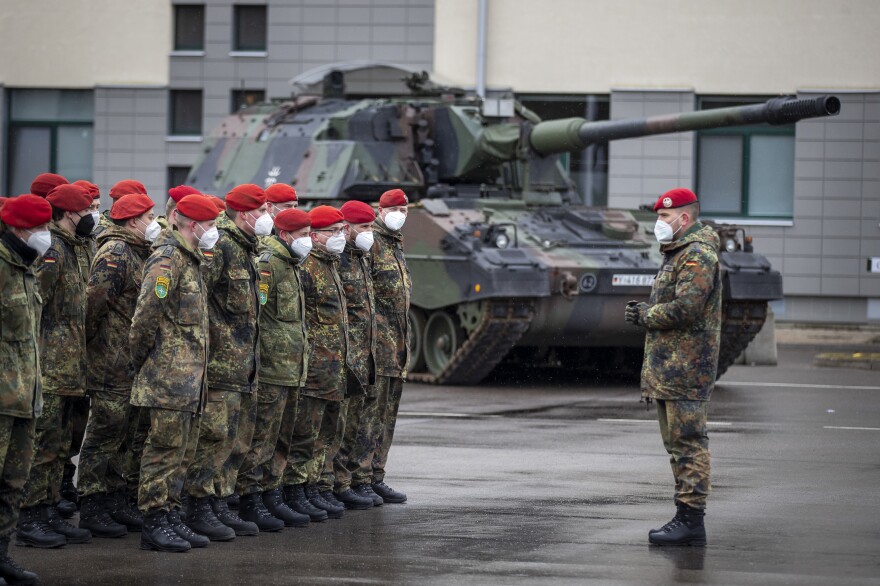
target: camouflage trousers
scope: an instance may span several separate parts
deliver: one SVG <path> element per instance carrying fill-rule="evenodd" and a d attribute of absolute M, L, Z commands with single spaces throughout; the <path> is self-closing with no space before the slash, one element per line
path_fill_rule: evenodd
<path fill-rule="evenodd" d="M 283 478 L 283 485 L 296 485 L 301 484 L 316 485 L 324 466 L 324 457 L 327 447 L 332 444 L 337 431 L 342 403 L 338 401 L 331 401 L 301 394 L 291 437 L 288 458 L 288 465 Z"/>
<path fill-rule="evenodd" d="M 395 377 L 377 376 L 377 417 L 374 428 L 376 433 L 374 441 L 376 448 L 373 456 L 372 469 L 373 482 L 383 482 L 385 475 L 385 468 L 393 438 L 403 387 L 403 379 Z"/>
<path fill-rule="evenodd" d="M 261 487 L 263 491 L 270 491 L 281 487 L 283 478 L 288 465 L 288 460 L 292 435 L 293 433 L 299 405 L 300 387 L 285 387 L 288 392 L 282 415 L 278 436 L 271 459 L 266 464 L 262 472 Z"/>
<path fill-rule="evenodd" d="M 80 497 L 100 493 L 111 493 L 127 489 L 129 485 L 128 476 L 133 474 L 136 488 L 139 462 L 148 427 L 139 429 L 141 410 L 130 405 L 128 393 L 124 394 L 105 391 L 90 391 L 91 409 L 80 453 L 78 485 Z M 134 455 L 130 453 L 135 451 L 138 462 L 138 468 L 132 471 L 130 461 Z M 138 437 L 138 433 L 143 433 L 143 437 Z"/>
<path fill-rule="evenodd" d="M 18 522 L 20 506 L 25 487 L 28 480 L 34 453 L 35 420 L 0 415 L 0 541 L 8 542 Z"/>
<path fill-rule="evenodd" d="M 35 422 L 34 455 L 22 507 L 27 508 L 39 505 L 55 505 L 60 499 L 60 490 L 63 476 L 64 464 L 68 461 L 72 438 L 72 418 L 78 397 L 74 397 L 43 393 L 43 413 Z"/>
<path fill-rule="evenodd" d="M 321 492 L 333 490 L 336 483 L 336 477 L 334 467 L 334 463 L 343 441 L 347 425 L 347 420 L 350 397 L 346 397 L 340 403 L 334 427 L 327 429 L 326 435 L 323 429 L 318 439 L 316 450 L 320 451 L 323 465 L 317 482 L 318 487 Z M 327 414 L 325 411 L 325 419 Z"/>
<path fill-rule="evenodd" d="M 181 497 L 184 479 L 190 462 L 195 452 L 199 433 L 199 420 L 195 413 L 155 408 L 143 408 L 149 412 L 150 429 L 144 446 L 139 475 L 138 508 L 145 513 L 161 509 L 167 511 L 181 506 Z"/>
<path fill-rule="evenodd" d="M 108 481 L 111 485 L 120 486 L 120 479 L 124 480 L 124 484 L 128 494 L 137 496 L 138 491 L 141 460 L 145 443 L 150 427 L 150 409 L 132 406 L 132 412 L 129 418 L 128 426 L 125 437 L 119 451 L 110 461 L 108 467 Z M 115 484 L 109 479 L 116 478 Z"/>
<path fill-rule="evenodd" d="M 273 460 L 286 407 L 291 387 L 264 383 L 259 383 L 257 398 L 256 421 L 250 447 L 244 458 L 244 462 L 239 470 L 236 485 L 236 494 L 245 495 L 263 491 L 264 480 L 267 476 L 264 472 Z"/>
<path fill-rule="evenodd" d="M 64 466 L 63 478 L 73 479 L 77 469 L 77 466 L 73 464 L 72 459 L 80 455 L 90 410 L 90 396 L 72 398 L 73 404 L 70 418 L 71 422 L 71 445 L 68 453 L 68 457 L 65 461 Z"/>
<path fill-rule="evenodd" d="M 349 397 L 345 429 L 342 443 L 333 462 L 337 492 L 341 492 L 349 488 L 372 483 L 372 462 L 375 449 L 375 438 L 378 432 L 376 411 L 378 406 L 377 397 L 362 394 Z"/>
<path fill-rule="evenodd" d="M 710 478 L 710 456 L 706 423 L 708 407 L 708 401 L 676 400 L 656 400 L 661 436 L 666 450 L 670 455 L 670 461 L 675 483 L 675 502 L 699 509 L 704 509 L 711 489 Z"/>
<path fill-rule="evenodd" d="M 198 444 L 194 458 L 187 473 L 186 484 L 187 494 L 196 498 L 215 496 L 224 498 L 233 495 L 238 472 L 250 447 L 254 431 L 257 407 L 256 393 L 242 393 L 231 391 L 216 391 L 210 391 L 201 419 Z"/>

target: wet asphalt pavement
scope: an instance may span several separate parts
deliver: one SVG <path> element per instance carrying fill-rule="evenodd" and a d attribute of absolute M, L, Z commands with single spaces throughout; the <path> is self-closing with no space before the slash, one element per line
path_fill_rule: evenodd
<path fill-rule="evenodd" d="M 239 538 L 185 554 L 162 554 L 138 550 L 139 534 L 50 551 L 13 547 L 10 552 L 20 563 L 39 572 L 44 584 L 477 584 L 481 586 L 543 583 L 566 584 L 880 584 L 880 377 L 877 372 L 812 367 L 813 349 L 781 349 L 779 367 L 732 367 L 716 388 L 709 414 L 714 486 L 706 517 L 709 545 L 705 548 L 655 548 L 647 545 L 647 531 L 666 522 L 673 514 L 671 474 L 652 412 L 638 403 L 638 384 L 550 371 L 511 372 L 473 388 L 443 388 L 407 384 L 386 482 L 409 494 L 409 503 L 347 513 L 344 518 L 275 534 Z"/>

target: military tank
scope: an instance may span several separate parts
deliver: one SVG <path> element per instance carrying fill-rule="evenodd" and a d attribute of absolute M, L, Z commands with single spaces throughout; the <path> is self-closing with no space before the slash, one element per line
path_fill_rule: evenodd
<path fill-rule="evenodd" d="M 374 203 L 386 189 L 403 188 L 413 202 L 404 229 L 406 258 L 413 277 L 409 379 L 438 384 L 477 384 L 504 360 L 578 367 L 592 361 L 607 369 L 634 365 L 633 354 L 642 351 L 644 332 L 622 322 L 626 301 L 646 298 L 662 260 L 652 230 L 656 216 L 648 210 L 621 210 L 580 205 L 576 187 L 560 161 L 560 154 L 583 149 L 592 144 L 641 136 L 756 123 L 789 124 L 805 118 L 838 114 L 841 102 L 831 95 L 799 100 L 792 96 L 773 98 L 766 103 L 633 120 L 588 122 L 581 118 L 544 121 L 516 101 L 504 116 L 485 116 L 479 96 L 433 82 L 426 73 L 409 72 L 386 64 L 335 64 L 292 79 L 297 91 L 290 100 L 256 105 L 229 116 L 207 137 L 203 153 L 187 181 L 204 192 L 224 194 L 235 184 L 285 182 L 295 187 L 302 202 L 339 204 L 351 198 Z M 719 224 L 724 293 L 722 337 L 718 376 L 724 373 L 764 325 L 769 300 L 782 298 L 782 277 L 754 247 L 742 228 Z"/>

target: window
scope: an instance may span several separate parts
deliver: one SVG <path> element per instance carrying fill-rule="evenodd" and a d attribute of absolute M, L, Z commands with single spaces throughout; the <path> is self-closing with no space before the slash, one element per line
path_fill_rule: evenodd
<path fill-rule="evenodd" d="M 169 166 L 167 169 L 166 184 L 168 189 L 181 185 L 186 184 L 187 178 L 191 169 L 189 166 Z"/>
<path fill-rule="evenodd" d="M 170 114 L 169 118 L 170 124 L 169 133 L 174 136 L 200 136 L 202 132 L 202 90 L 170 90 Z"/>
<path fill-rule="evenodd" d="M 608 191 L 608 143 L 593 144 L 580 152 L 562 153 L 561 158 L 563 165 L 567 167 L 585 204 L 600 206 L 607 205 Z M 519 97 L 522 104 L 545 120 L 574 117 L 582 117 L 590 121 L 608 120 L 610 116 L 610 101 L 608 96 L 578 95 L 525 95 Z"/>
<path fill-rule="evenodd" d="M 716 216 L 764 218 L 769 219 L 793 217 L 794 161 L 794 125 L 776 126 L 758 124 L 756 125 L 708 130 L 698 132 L 697 159 L 697 181 L 702 213 Z M 707 109 L 759 103 L 764 100 L 710 98 L 701 100 L 700 109 Z"/>
<path fill-rule="evenodd" d="M 234 10 L 234 28 L 233 51 L 266 51 L 267 45 L 267 10 L 265 5 L 235 5 Z"/>
<path fill-rule="evenodd" d="M 180 4 L 174 6 L 174 51 L 204 51 L 205 9 L 203 5 Z"/>
<path fill-rule="evenodd" d="M 265 101 L 265 90 L 243 90 L 233 90 L 231 93 L 231 113 L 234 113 L 240 110 Z"/>
<path fill-rule="evenodd" d="M 34 176 L 44 172 L 53 172 L 63 175 L 71 181 L 81 179 L 91 180 L 93 170 L 93 141 L 94 99 L 92 90 L 22 90 L 9 91 L 8 129 L 7 176 L 6 193 L 13 195 L 27 193 Z"/>

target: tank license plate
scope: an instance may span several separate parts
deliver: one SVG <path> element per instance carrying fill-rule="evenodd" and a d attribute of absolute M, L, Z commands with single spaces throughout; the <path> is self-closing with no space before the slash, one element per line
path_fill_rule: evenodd
<path fill-rule="evenodd" d="M 655 275 L 651 274 L 614 274 L 612 280 L 612 286 L 642 286 L 649 287 L 654 285 Z"/>

